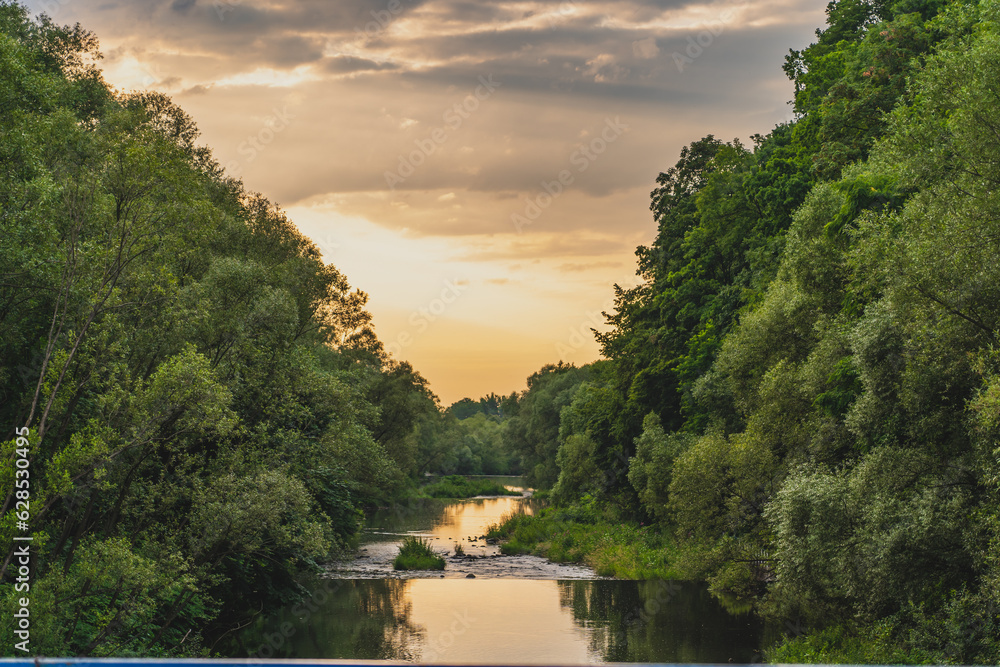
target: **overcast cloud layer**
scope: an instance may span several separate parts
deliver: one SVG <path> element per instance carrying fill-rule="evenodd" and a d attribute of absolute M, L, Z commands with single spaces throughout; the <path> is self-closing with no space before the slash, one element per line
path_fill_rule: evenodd
<path fill-rule="evenodd" d="M 80 22 L 101 37 L 107 80 L 123 89 L 162 89 L 194 117 L 220 163 L 287 210 L 352 282 L 369 293 L 378 332 L 397 357 L 411 360 L 447 404 L 459 398 L 522 388 L 525 377 L 543 363 L 564 360 L 585 363 L 598 355 L 588 330 L 610 304 L 611 283 L 632 280 L 635 246 L 655 236 L 647 200 L 657 174 L 674 164 L 680 147 L 710 133 L 727 140 L 765 133 L 790 116 L 791 87 L 780 68 L 788 49 L 806 46 L 822 23 L 825 3 L 800 0 L 602 2 L 578 0 L 477 3 L 458 0 L 132 0 L 126 1 L 46 0 L 27 4 L 65 23 Z M 463 285 L 449 303 L 440 300 L 449 280 Z"/>

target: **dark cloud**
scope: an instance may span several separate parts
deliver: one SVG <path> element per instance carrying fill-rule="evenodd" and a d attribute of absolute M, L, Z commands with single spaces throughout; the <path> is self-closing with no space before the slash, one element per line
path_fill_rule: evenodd
<path fill-rule="evenodd" d="M 336 56 L 325 59 L 323 65 L 325 70 L 337 74 L 342 74 L 366 71 L 374 71 L 391 70 L 399 68 L 396 64 L 387 62 L 381 63 L 371 60 L 354 56 Z"/>
<path fill-rule="evenodd" d="M 362 51 L 348 54 L 382 63 L 386 59 L 368 55 L 390 49 L 416 61 L 459 61 L 465 64 L 504 61 L 537 78 L 573 81 L 587 79 L 599 81 L 634 80 L 651 75 L 650 66 L 636 66 L 633 45 L 638 40 L 667 39 L 684 31 L 663 28 L 663 12 L 680 10 L 693 4 L 687 0 L 632 0 L 617 3 L 576 0 L 535 0 L 534 11 L 524 12 L 522 4 L 474 3 L 463 0 L 349 0 L 345 2 L 310 0 L 263 5 L 247 0 L 139 0 L 106 5 L 100 13 L 102 33 L 213 55 L 234 65 L 267 65 L 284 69 L 319 59 L 324 44 L 354 43 Z M 395 24 L 400 21 L 417 22 L 421 29 L 416 33 L 395 31 Z M 613 59 L 590 67 L 588 63 L 603 55 Z M 645 24 L 658 19 L 657 29 Z"/>
<path fill-rule="evenodd" d="M 323 46 L 322 41 L 316 38 L 293 35 L 287 35 L 278 37 L 256 39 L 250 46 L 251 50 L 259 61 L 277 68 L 293 68 L 302 64 L 317 61 L 323 57 Z"/>
<path fill-rule="evenodd" d="M 666 20 L 693 3 L 682 0 L 607 2 L 572 0 L 480 4 L 463 0 L 351 0 L 334 3 L 318 0 L 260 4 L 251 0 L 135 0 L 76 16 L 103 37 L 118 36 L 112 59 L 125 63 L 130 56 L 156 66 L 156 81 L 170 80 L 192 115 L 202 120 L 206 138 L 223 164 L 235 164 L 248 181 L 289 205 L 333 192 L 387 192 L 386 173 L 395 172 L 439 129 L 447 131 L 403 181 L 394 184 L 389 200 L 359 206 L 356 212 L 389 227 L 446 235 L 486 233 L 502 224 L 563 170 L 572 171 L 570 191 L 600 200 L 638 189 L 648 191 L 656 174 L 673 164 L 680 147 L 711 132 L 726 139 L 767 131 L 781 116 L 792 91 L 780 70 L 787 47 L 806 43 L 814 26 L 800 17 L 809 0 L 753 0 L 757 28 L 732 20 L 711 34 L 707 43 L 699 25 Z M 396 207 L 407 193 L 452 191 L 489 195 L 495 215 L 419 202 L 405 215 Z M 250 160 L 244 142 L 260 133 L 267 117 L 289 105 L 294 119 Z M 634 128 L 584 165 L 578 158 L 614 117 Z M 596 228 L 596 214 L 582 209 L 575 217 L 554 213 L 544 223 L 551 229 Z M 449 111 L 471 99 L 475 108 L 458 128 L 446 125 Z M 487 100 L 472 100 L 483 76 L 500 84 Z M 281 83 L 281 74 L 259 70 L 296 71 L 292 83 Z M 691 16 L 714 16 L 723 10 L 706 6 Z M 689 47 L 700 35 L 702 44 L 696 52 Z"/>
<path fill-rule="evenodd" d="M 211 90 L 211 85 L 203 85 L 199 84 L 186 89 L 180 92 L 179 95 L 183 96 L 190 95 L 203 95 L 207 93 Z"/>

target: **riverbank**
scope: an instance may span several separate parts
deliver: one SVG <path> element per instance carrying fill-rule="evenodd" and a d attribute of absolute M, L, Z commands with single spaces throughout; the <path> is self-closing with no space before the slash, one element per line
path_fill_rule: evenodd
<path fill-rule="evenodd" d="M 371 513 L 354 557 L 329 566 L 323 576 L 303 586 L 307 599 L 267 614 L 235 636 L 223 650 L 235 657 L 373 659 L 462 664 L 537 662 L 572 664 L 639 662 L 749 663 L 757 657 L 766 631 L 761 620 L 749 614 L 727 608 L 700 583 L 658 580 L 636 581 L 602 578 L 583 564 L 554 563 L 536 555 L 503 555 L 496 540 L 486 540 L 487 528 L 516 513 L 530 514 L 541 510 L 539 501 L 523 497 L 498 497 L 447 501 L 425 499 Z M 415 536 L 446 561 L 445 570 L 395 570 L 393 564 L 402 542 Z"/>
<path fill-rule="evenodd" d="M 520 490 L 513 490 L 495 479 L 457 475 L 450 475 L 440 478 L 433 478 L 426 484 L 417 488 L 415 497 L 443 499 L 462 499 L 478 497 L 511 496 L 520 496 L 524 493 Z"/>
<path fill-rule="evenodd" d="M 498 496 L 447 501 L 433 498 L 421 498 L 370 514 L 352 553 L 332 564 L 327 571 L 329 576 L 346 579 L 379 579 L 464 578 L 471 574 L 476 578 L 563 579 L 595 579 L 597 574 L 591 569 L 581 565 L 554 563 L 542 557 L 504 555 L 495 541 L 486 542 L 487 527 L 500 521 L 504 516 L 518 512 L 530 513 L 537 510 L 537 504 L 529 497 Z M 393 566 L 400 546 L 405 540 L 415 538 L 425 541 L 432 552 L 446 560 L 444 571 L 424 570 L 398 570 Z"/>
<path fill-rule="evenodd" d="M 682 572 L 677 566 L 678 549 L 672 539 L 654 527 L 604 520 L 583 509 L 546 508 L 535 514 L 511 513 L 489 528 L 486 534 L 487 539 L 500 541 L 500 552 L 506 555 L 529 554 L 545 558 L 557 563 L 573 563 L 587 565 L 599 575 L 627 579 L 683 579 Z"/>
<path fill-rule="evenodd" d="M 766 661 L 777 664 L 947 664 L 950 651 L 960 650 L 969 655 L 991 650 L 983 640 L 980 624 L 987 626 L 987 635 L 1000 626 L 996 604 L 983 598 L 951 591 L 950 616 L 944 618 L 925 615 L 920 608 L 910 607 L 870 625 L 837 624 L 826 626 L 821 620 L 769 619 L 780 628 L 761 648 Z M 501 553 L 508 555 L 528 554 L 557 563 L 573 563 L 588 566 L 601 576 L 621 579 L 695 581 L 702 580 L 692 563 L 696 558 L 695 552 L 680 546 L 659 527 L 608 521 L 585 507 L 545 508 L 533 515 L 513 512 L 505 515 L 485 532 L 488 540 L 498 542 Z M 731 613 L 751 613 L 756 606 L 749 597 L 736 598 L 715 590 L 713 597 Z"/>

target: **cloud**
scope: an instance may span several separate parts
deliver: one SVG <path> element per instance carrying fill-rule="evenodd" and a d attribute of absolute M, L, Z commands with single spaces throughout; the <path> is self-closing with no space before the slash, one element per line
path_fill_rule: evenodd
<path fill-rule="evenodd" d="M 455 257 L 456 260 L 476 262 L 518 260 L 542 258 L 569 257 L 598 257 L 610 255 L 620 255 L 624 249 L 633 250 L 635 246 L 619 236 L 614 235 L 596 236 L 598 235 L 569 237 L 553 234 L 540 234 L 530 238 L 517 238 L 498 243 L 494 241 L 484 244 L 477 243 L 478 239 L 470 240 L 467 251 Z"/>
<path fill-rule="evenodd" d="M 660 51 L 656 43 L 655 37 L 648 37 L 644 39 L 633 41 L 632 44 L 633 55 L 638 59 L 651 59 L 655 58 L 659 55 Z"/>
<path fill-rule="evenodd" d="M 349 56 L 339 55 L 324 59 L 323 66 L 326 71 L 338 74 L 387 70 L 397 69 L 397 65 L 393 63 L 385 62 L 380 63 L 372 60 L 355 56 Z"/>
<path fill-rule="evenodd" d="M 181 13 L 185 13 L 197 4 L 197 0 L 174 0 L 171 5 L 171 10 Z"/>
<path fill-rule="evenodd" d="M 528 317 L 544 337 L 561 336 L 581 320 L 578 303 L 592 302 L 595 309 L 609 298 L 611 282 L 633 271 L 635 246 L 650 243 L 656 230 L 648 199 L 657 175 L 675 164 L 680 148 L 710 133 L 725 140 L 765 132 L 787 117 L 792 88 L 780 69 L 788 49 L 806 46 L 823 20 L 824 3 L 807 0 L 501 0 L 492 3 L 463 0 L 104 0 L 100 3 L 61 2 L 53 19 L 95 30 L 105 47 L 106 79 L 128 88 L 168 88 L 198 124 L 216 158 L 247 185 L 294 212 L 335 263 L 372 296 L 373 309 L 431 274 L 468 275 L 490 298 L 483 306 L 473 298 L 461 301 L 465 319 L 495 328 Z M 710 26 L 713 39 L 681 69 L 676 60 Z M 601 134 L 614 118 L 630 128 L 609 143 Z M 488 97 L 475 96 L 483 76 L 499 84 Z M 514 216 L 526 216 L 531 201 L 540 208 L 527 225 L 515 227 Z M 406 163 L 413 167 L 400 182 L 385 178 Z M 552 344 L 546 339 L 536 361 L 551 360 Z M 269 119 L 284 117 L 278 133 Z M 408 316 L 413 304 L 395 303 Z M 506 299 L 502 318 L 495 304 Z"/>
<path fill-rule="evenodd" d="M 622 268 L 622 263 L 614 261 L 598 261 L 600 262 L 582 263 L 566 263 L 558 265 L 556 269 L 561 272 L 568 273 L 588 272 L 596 269 L 607 268 Z"/>

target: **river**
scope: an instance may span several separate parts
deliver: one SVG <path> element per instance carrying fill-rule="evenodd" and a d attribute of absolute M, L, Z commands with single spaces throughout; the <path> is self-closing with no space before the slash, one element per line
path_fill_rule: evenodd
<path fill-rule="evenodd" d="M 658 581 L 628 581 L 599 578 L 588 567 L 554 564 L 533 556 L 504 556 L 483 538 L 488 526 L 512 510 L 535 512 L 538 503 L 527 497 L 503 497 L 448 501 L 416 501 L 369 515 L 356 558 L 336 565 L 312 587 L 306 600 L 260 618 L 216 650 L 232 657 L 360 659 L 479 664 L 646 662 L 673 663 L 747 663 L 759 661 L 766 630 L 758 618 L 743 610 L 728 610 L 699 583 Z M 422 535 L 448 561 L 444 572 L 395 572 L 391 566 L 399 543 L 406 535 Z M 461 544 L 465 557 L 454 556 L 455 545 Z M 516 489 L 518 477 L 501 481 Z"/>

